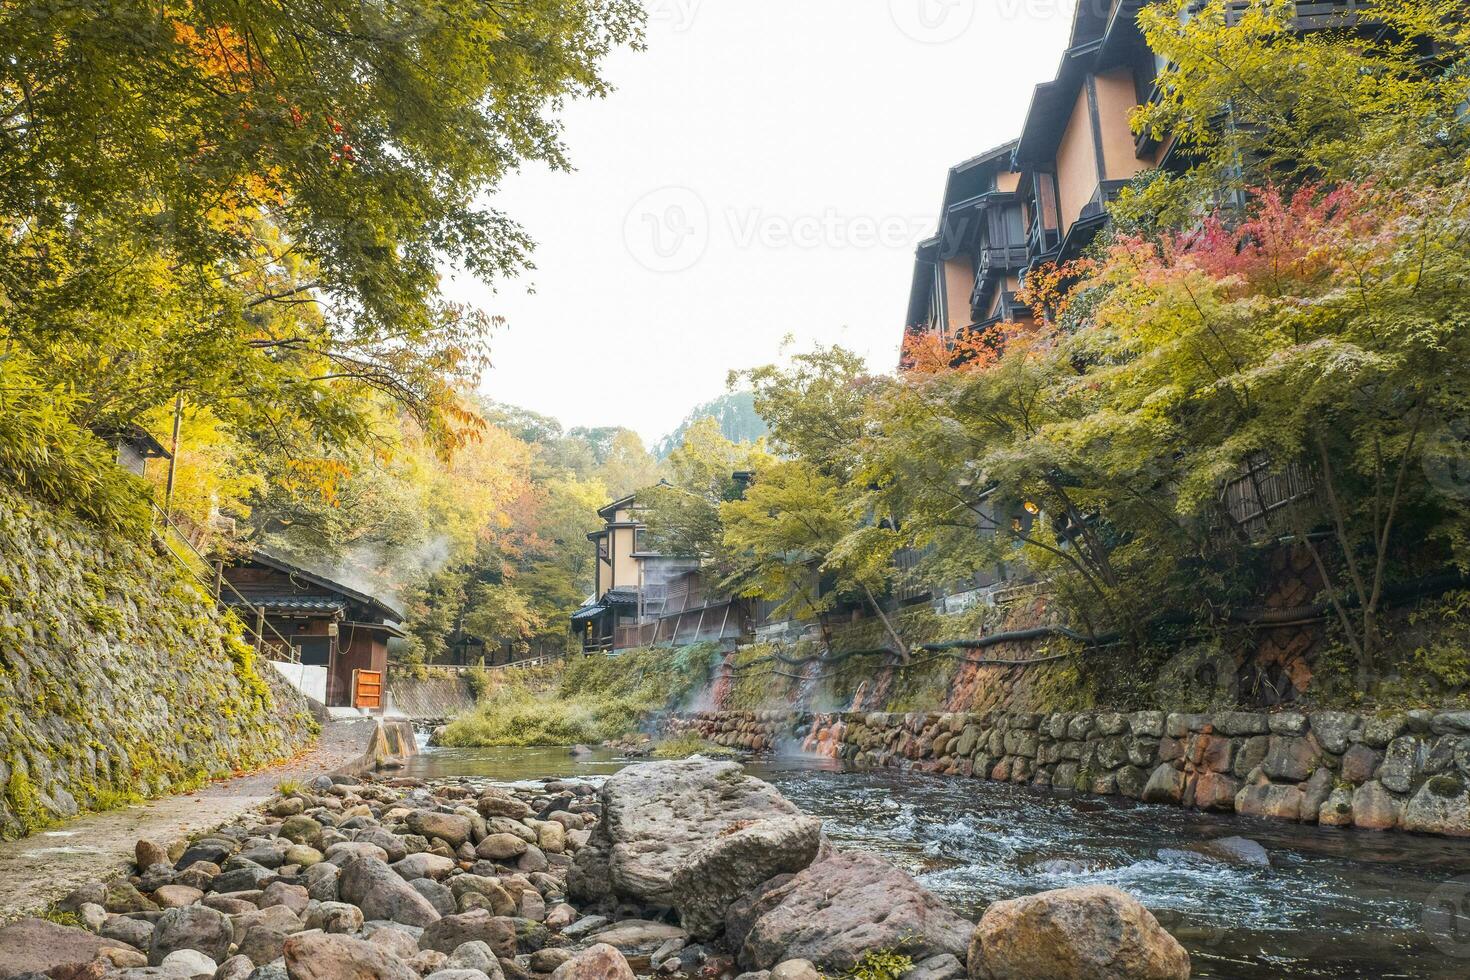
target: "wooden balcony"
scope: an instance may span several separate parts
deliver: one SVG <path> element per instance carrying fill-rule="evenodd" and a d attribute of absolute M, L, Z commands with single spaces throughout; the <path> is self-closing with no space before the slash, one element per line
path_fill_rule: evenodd
<path fill-rule="evenodd" d="M 1370 17 L 1374 0 L 1297 0 L 1291 27 L 1299 31 L 1349 28 L 1357 25 Z M 1250 0 L 1234 0 L 1227 4 L 1227 23 L 1235 24 L 1251 5 Z M 1187 24 L 1205 5 L 1203 0 L 1199 0 L 1184 11 L 1180 21 Z"/>
<path fill-rule="evenodd" d="M 1024 244 L 1011 244 L 982 250 L 978 256 L 976 280 L 970 299 L 972 310 L 986 309 L 996 290 L 1004 288 L 1004 280 L 1006 276 L 1020 272 L 1028 263 L 1028 247 Z"/>

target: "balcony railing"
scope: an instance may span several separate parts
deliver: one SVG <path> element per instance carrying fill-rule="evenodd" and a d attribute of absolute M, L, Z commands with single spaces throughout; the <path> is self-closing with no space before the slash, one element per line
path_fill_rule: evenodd
<path fill-rule="evenodd" d="M 979 310 L 985 308 L 1006 275 L 1018 272 L 1026 266 L 1028 258 L 1028 249 L 1025 243 L 982 249 L 979 258 L 975 284 L 971 296 L 971 308 Z"/>

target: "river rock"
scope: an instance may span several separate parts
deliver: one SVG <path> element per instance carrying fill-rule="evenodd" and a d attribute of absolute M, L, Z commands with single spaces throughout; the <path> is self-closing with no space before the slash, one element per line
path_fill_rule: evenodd
<path fill-rule="evenodd" d="M 1269 855 L 1265 848 L 1256 841 L 1237 836 L 1233 836 L 1187 845 L 1184 849 L 1222 863 L 1245 866 L 1270 867 Z"/>
<path fill-rule="evenodd" d="M 968 953 L 968 976 L 991 980 L 1189 980 L 1190 955 L 1136 899 L 1111 886 L 1086 886 L 1047 892 L 992 904 L 976 927 Z"/>
<path fill-rule="evenodd" d="M 102 925 L 97 933 L 105 938 L 116 940 L 125 945 L 147 952 L 150 947 L 154 930 L 154 924 L 143 919 L 136 919 L 123 916 L 110 916 Z"/>
<path fill-rule="evenodd" d="M 873 854 L 834 854 L 806 868 L 780 887 L 780 899 L 754 921 L 739 950 L 739 963 L 747 969 L 768 969 L 787 959 L 802 958 L 835 970 L 849 970 L 870 950 L 895 946 L 902 942 L 906 952 L 917 959 L 944 953 L 964 956 L 972 926 L 906 874 Z"/>
<path fill-rule="evenodd" d="M 1301 820 L 1304 794 L 1300 788 L 1294 785 L 1273 784 L 1264 780 L 1258 783 L 1244 787 L 1236 796 L 1235 807 L 1237 812 L 1245 815 L 1270 817 L 1278 819 Z"/>
<path fill-rule="evenodd" d="M 687 935 L 684 930 L 665 923 L 636 919 L 619 921 L 592 934 L 589 938 L 596 942 L 612 946 L 624 952 L 651 952 L 671 940 L 687 941 Z"/>
<path fill-rule="evenodd" d="M 163 973 L 175 976 L 188 978 L 201 977 L 212 978 L 218 968 L 216 961 L 203 953 L 192 949 L 182 949 L 169 954 L 159 965 Z"/>
<path fill-rule="evenodd" d="M 1376 780 L 1367 782 L 1354 791 L 1352 801 L 1353 825 L 1361 829 L 1378 830 L 1392 829 L 1397 824 L 1402 807 L 1401 801 L 1395 797 Z"/>
<path fill-rule="evenodd" d="M 460 911 L 452 892 L 447 886 L 440 882 L 427 878 L 417 878 L 409 881 L 410 886 L 428 901 L 439 912 L 441 916 L 454 914 Z"/>
<path fill-rule="evenodd" d="M 1470 836 L 1470 794 L 1464 781 L 1456 776 L 1437 775 L 1427 779 L 1404 807 L 1400 823 L 1402 829 L 1413 832 L 1428 833 L 1460 837 Z"/>
<path fill-rule="evenodd" d="M 1262 765 L 1266 774 L 1272 778 L 1293 782 L 1305 780 L 1317 768 L 1319 754 L 1315 742 L 1308 738 L 1273 735 L 1269 739 L 1268 752 Z"/>
<path fill-rule="evenodd" d="M 134 886 L 126 880 L 115 880 L 107 884 L 102 904 L 109 913 L 124 914 L 146 911 L 157 911 L 159 907 L 156 903 L 146 897 Z"/>
<path fill-rule="evenodd" d="M 502 862 L 518 858 L 527 852 L 529 845 L 526 840 L 512 833 L 492 833 L 479 843 L 476 850 L 478 856 L 487 860 Z"/>
<path fill-rule="evenodd" d="M 474 825 L 468 817 L 457 814 L 448 814 L 425 810 L 417 810 L 410 813 L 405 822 L 411 831 L 431 840 L 438 838 L 443 840 L 453 848 L 457 848 L 470 839 Z"/>
<path fill-rule="evenodd" d="M 477 802 L 476 807 L 483 817 L 507 817 L 518 820 L 531 816 L 533 812 L 530 806 L 503 790 L 496 788 L 489 788 L 484 791 Z"/>
<path fill-rule="evenodd" d="M 152 892 L 152 900 L 161 907 L 165 909 L 186 907 L 202 900 L 205 894 L 202 890 L 184 885 L 170 884 L 159 887 Z"/>
<path fill-rule="evenodd" d="M 169 863 L 167 849 L 161 845 L 148 840 L 138 840 L 135 845 L 135 865 L 141 871 L 160 863 Z"/>
<path fill-rule="evenodd" d="M 1377 779 L 1386 789 L 1398 793 L 1407 793 L 1413 788 L 1425 754 L 1425 749 L 1422 740 L 1412 736 L 1403 736 L 1392 739 L 1377 772 Z"/>
<path fill-rule="evenodd" d="M 353 904 L 339 902 L 321 902 L 306 912 L 305 925 L 307 929 L 318 930 L 329 933 L 350 934 L 356 933 L 363 927 L 364 917 L 361 910 Z"/>
<path fill-rule="evenodd" d="M 761 821 L 715 839 L 689 854 L 674 870 L 671 880 L 673 904 L 685 929 L 697 940 L 713 939 L 723 931 L 725 914 L 730 904 L 759 884 L 779 874 L 798 872 L 810 865 L 817 855 L 821 840 L 821 820 L 813 817 L 791 816 Z"/>
<path fill-rule="evenodd" d="M 171 953 L 186 949 L 199 951 L 218 963 L 228 957 L 235 933 L 228 917 L 219 911 L 200 905 L 167 910 L 159 919 L 155 927 L 149 951 L 149 964 L 157 966 Z"/>
<path fill-rule="evenodd" d="M 281 957 L 288 934 L 281 930 L 262 925 L 258 925 L 246 929 L 238 944 L 236 952 L 247 957 L 254 963 L 269 963 Z"/>
<path fill-rule="evenodd" d="M 488 908 L 495 915 L 511 915 L 516 909 L 517 903 L 496 878 L 472 874 L 464 874 L 451 877 L 447 882 L 460 911 L 468 911 L 474 907 Z M 465 900 L 470 896 L 475 896 L 483 900 L 483 904 L 473 905 Z"/>
<path fill-rule="evenodd" d="M 299 916 L 307 909 L 310 900 L 309 891 L 304 887 L 278 881 L 272 883 L 265 888 L 257 905 L 262 909 L 280 906 L 288 908 Z"/>
<path fill-rule="evenodd" d="M 562 964 L 551 974 L 552 980 L 634 980 L 635 975 L 621 952 L 607 944 L 597 944 Z"/>
<path fill-rule="evenodd" d="M 811 961 L 804 959 L 797 958 L 783 961 L 770 970 L 770 980 L 822 980 L 823 976 Z"/>
<path fill-rule="evenodd" d="M 1149 803 L 1178 803 L 1182 798 L 1186 783 L 1185 774 L 1168 763 L 1164 763 L 1155 768 L 1143 790 L 1142 797 L 1143 801 Z"/>
<path fill-rule="evenodd" d="M 477 970 L 494 980 L 503 976 L 503 971 L 492 949 L 481 940 L 462 944 L 449 956 L 445 969 Z M 563 957 L 545 969 L 536 969 L 536 956 L 541 954 L 533 954 L 531 961 L 532 967 L 535 972 L 549 973 L 566 958 L 571 955 L 562 951 L 543 950 L 547 953 L 562 953 Z"/>
<path fill-rule="evenodd" d="M 422 852 L 407 856 L 402 860 L 389 866 L 405 880 L 410 881 L 423 878 L 440 880 L 446 877 L 458 867 L 453 859 L 429 852 Z"/>
<path fill-rule="evenodd" d="M 506 917 L 494 916 L 486 909 L 477 909 L 472 911 L 444 917 L 426 927 L 418 942 L 419 948 L 451 954 L 464 943 L 484 941 L 499 958 L 508 959 L 515 956 L 517 943 L 516 920 Z"/>
<path fill-rule="evenodd" d="M 587 847 L 578 851 L 569 880 L 570 893 L 587 901 L 614 895 L 648 906 L 672 906 L 672 872 L 696 851 L 734 827 L 777 816 L 800 816 L 799 811 L 771 785 L 745 774 L 739 764 L 697 759 L 632 765 L 609 777 L 599 793 L 604 815 Z"/>
<path fill-rule="evenodd" d="M 38 918 L 25 918 L 0 927 L 0 979 L 40 974 L 69 976 L 88 967 L 107 949 L 120 949 L 136 953 L 136 949 L 113 939 L 98 936 L 79 928 L 63 926 Z"/>
<path fill-rule="evenodd" d="M 290 937 L 284 944 L 285 969 L 291 980 L 419 980 L 419 975 L 396 956 L 379 946 L 343 935 L 320 933 L 305 933 Z"/>
<path fill-rule="evenodd" d="M 1353 821 L 1352 803 L 1353 799 L 1353 791 L 1345 787 L 1337 787 L 1332 791 L 1327 800 L 1319 809 L 1318 822 L 1321 826 L 1343 827 L 1352 825 Z"/>
<path fill-rule="evenodd" d="M 439 920 L 440 916 L 431 903 L 416 891 L 387 864 L 375 857 L 351 857 L 342 867 L 338 888 L 341 899 L 358 906 L 366 919 L 384 919 L 424 928 Z"/>
<path fill-rule="evenodd" d="M 937 955 L 916 963 L 913 969 L 903 975 L 902 980 L 961 980 L 967 976 L 966 965 L 957 957 L 948 953 Z M 780 967 L 772 971 L 773 979 Z M 817 974 L 818 979 L 822 976 Z"/>

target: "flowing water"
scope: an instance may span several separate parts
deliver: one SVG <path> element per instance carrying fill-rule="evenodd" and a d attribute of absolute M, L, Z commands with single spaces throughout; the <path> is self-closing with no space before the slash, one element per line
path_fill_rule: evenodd
<path fill-rule="evenodd" d="M 780 756 L 748 763 L 748 771 L 771 782 L 804 811 L 825 818 L 827 834 L 841 847 L 874 850 L 909 871 L 963 914 L 976 919 L 990 902 L 1054 888 L 1096 883 L 1115 885 L 1137 896 L 1190 951 L 1196 977 L 1262 980 L 1269 978 L 1470 978 L 1470 841 L 1326 829 L 1232 816 L 1212 816 L 1111 798 L 1060 798 L 1005 784 L 890 771 L 844 771 L 832 760 Z M 430 777 L 472 776 L 502 781 L 607 775 L 629 762 L 607 751 L 574 761 L 564 749 L 428 749 L 411 764 L 409 774 Z M 1254 838 L 1271 852 L 1271 868 L 1226 866 L 1177 851 L 1182 846 L 1232 835 Z"/>

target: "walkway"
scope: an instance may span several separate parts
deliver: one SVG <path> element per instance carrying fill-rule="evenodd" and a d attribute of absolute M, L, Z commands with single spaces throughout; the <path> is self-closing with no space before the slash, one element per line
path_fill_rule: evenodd
<path fill-rule="evenodd" d="M 316 746 L 291 760 L 250 774 L 215 782 L 193 793 L 171 796 L 123 809 L 87 815 L 21 840 L 0 843 L 0 923 L 43 908 L 84 883 L 109 877 L 133 857 L 136 840 L 149 839 L 164 844 L 218 826 L 272 797 L 277 783 L 289 779 L 303 780 L 345 767 L 360 758 L 368 748 L 376 722 L 366 719 L 326 724 Z"/>

